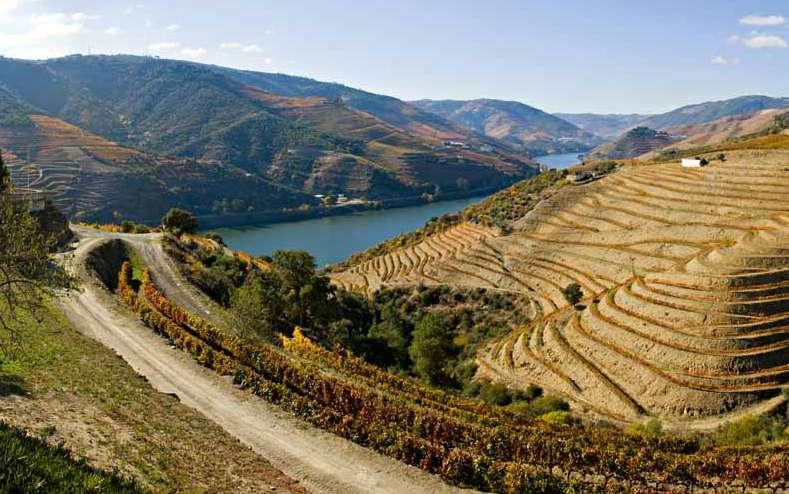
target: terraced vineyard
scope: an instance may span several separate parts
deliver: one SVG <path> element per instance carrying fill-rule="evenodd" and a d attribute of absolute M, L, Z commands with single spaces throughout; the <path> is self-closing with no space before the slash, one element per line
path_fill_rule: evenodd
<path fill-rule="evenodd" d="M 286 206 L 293 207 L 314 200 L 309 196 L 281 189 L 231 166 L 218 166 L 214 163 L 166 157 L 144 153 L 112 142 L 56 118 L 42 115 L 31 115 L 32 127 L 0 127 L 0 145 L 16 185 L 46 190 L 55 204 L 71 218 L 112 222 L 120 218 L 142 221 L 157 221 L 166 210 L 175 205 L 188 208 L 199 214 L 210 214 L 214 200 L 243 198 L 244 204 L 258 210 L 264 210 L 272 197 Z"/>
<path fill-rule="evenodd" d="M 701 169 L 683 169 L 676 163 L 625 167 L 605 178 L 586 185 L 562 188 L 512 225 L 515 233 L 504 235 L 468 222 L 428 238 L 421 243 L 368 261 L 332 276 L 336 284 L 370 294 L 383 285 L 444 283 L 520 292 L 531 296 L 530 323 L 491 344 L 478 355 L 479 375 L 523 387 L 532 382 L 571 400 L 585 411 L 623 421 L 633 421 L 651 413 L 674 420 L 697 418 L 778 402 L 781 388 L 789 383 L 789 151 L 735 151 L 726 160 Z M 562 290 L 574 282 L 581 287 L 584 297 L 578 307 L 569 307 Z"/>

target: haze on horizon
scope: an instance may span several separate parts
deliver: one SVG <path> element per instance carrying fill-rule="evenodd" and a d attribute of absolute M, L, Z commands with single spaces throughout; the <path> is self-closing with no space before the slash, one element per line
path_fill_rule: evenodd
<path fill-rule="evenodd" d="M 222 3 L 220 10 L 215 2 L 175 0 L 165 2 L 76 0 L 0 0 L 0 55 L 21 58 L 49 58 L 75 53 L 127 53 L 189 60 L 268 72 L 279 72 L 335 82 L 404 99 L 470 99 L 483 97 L 516 100 L 551 112 L 650 113 L 666 111 L 681 105 L 750 94 L 786 96 L 789 79 L 789 7 L 784 0 L 751 1 L 639 2 L 567 0 L 563 2 L 527 1 L 434 1 L 428 5 L 414 1 L 277 1 L 240 0 Z"/>

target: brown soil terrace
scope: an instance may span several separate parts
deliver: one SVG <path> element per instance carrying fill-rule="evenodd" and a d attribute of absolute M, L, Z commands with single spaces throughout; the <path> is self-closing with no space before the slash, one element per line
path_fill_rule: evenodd
<path fill-rule="evenodd" d="M 789 151 L 746 151 L 731 153 L 728 160 L 699 169 L 683 169 L 676 163 L 626 167 L 603 179 L 578 187 L 567 187 L 541 203 L 515 224 L 515 233 L 503 236 L 481 225 L 465 223 L 426 239 L 420 244 L 389 253 L 332 276 L 338 286 L 369 294 L 383 286 L 444 283 L 450 285 L 520 292 L 531 296 L 530 323 L 486 347 L 478 356 L 479 375 L 523 387 L 532 382 L 569 399 L 583 411 L 619 421 L 636 421 L 648 414 L 660 416 L 670 424 L 717 424 L 715 418 L 747 413 L 780 403 L 780 388 L 789 382 Z M 578 283 L 586 295 L 578 309 L 569 307 L 561 291 L 570 283 Z"/>

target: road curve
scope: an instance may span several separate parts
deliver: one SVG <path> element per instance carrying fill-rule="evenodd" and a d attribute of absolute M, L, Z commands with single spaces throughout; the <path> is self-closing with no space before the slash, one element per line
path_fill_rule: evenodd
<path fill-rule="evenodd" d="M 74 228 L 80 239 L 75 250 L 63 256 L 64 264 L 82 281 L 81 291 L 68 294 L 60 298 L 58 305 L 78 330 L 111 348 L 158 391 L 176 395 L 185 404 L 202 413 L 310 491 L 318 493 L 442 493 L 471 492 L 449 486 L 436 477 L 343 439 L 312 427 L 267 402 L 239 390 L 228 380 L 200 366 L 185 353 L 172 347 L 140 322 L 107 291 L 85 268 L 86 254 L 108 239 L 119 238 L 131 243 L 149 264 L 155 279 L 165 285 L 166 293 L 178 303 L 203 315 L 210 311 L 171 266 L 162 252 L 158 234 L 136 235 L 113 234 L 82 228 Z"/>

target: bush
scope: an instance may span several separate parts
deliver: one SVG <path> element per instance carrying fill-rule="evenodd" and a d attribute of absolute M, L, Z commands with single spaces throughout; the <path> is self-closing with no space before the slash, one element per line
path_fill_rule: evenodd
<path fill-rule="evenodd" d="M 504 383 L 499 382 L 495 383 L 491 383 L 483 384 L 480 390 L 479 397 L 489 404 L 499 406 L 507 405 L 512 402 L 512 395 L 508 387 Z"/>
<path fill-rule="evenodd" d="M 554 411 L 569 411 L 569 404 L 565 401 L 558 397 L 550 395 L 545 395 L 537 398 L 530 402 L 518 402 L 511 404 L 508 408 L 515 414 L 527 419 L 533 419 Z"/>
<path fill-rule="evenodd" d="M 779 418 L 766 415 L 760 416 L 748 416 L 738 420 L 726 423 L 719 428 L 712 436 L 715 443 L 722 446 L 756 446 L 780 439 L 785 438 L 785 433 L 786 423 Z"/>
<path fill-rule="evenodd" d="M 573 283 L 566 286 L 562 291 L 567 301 L 571 306 L 575 306 L 583 297 L 583 291 L 578 283 Z"/>
<path fill-rule="evenodd" d="M 179 236 L 184 233 L 195 233 L 198 227 L 198 223 L 195 217 L 190 212 L 175 208 L 171 208 L 162 219 L 162 224 L 165 230 Z"/>
<path fill-rule="evenodd" d="M 559 425 L 568 426 L 575 425 L 579 424 L 579 420 L 575 418 L 567 411 L 560 410 L 556 410 L 539 416 L 538 420 L 545 422 L 552 425 Z"/>
<path fill-rule="evenodd" d="M 662 434 L 662 424 L 657 418 L 650 418 L 646 423 L 633 423 L 625 430 L 630 434 L 649 437 L 655 437 Z"/>

